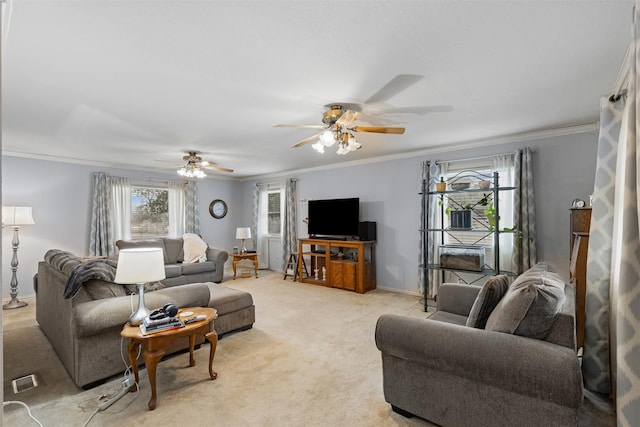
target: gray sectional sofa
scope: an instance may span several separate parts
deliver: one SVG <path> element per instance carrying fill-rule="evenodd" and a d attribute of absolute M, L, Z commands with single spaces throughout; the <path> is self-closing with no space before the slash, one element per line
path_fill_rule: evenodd
<path fill-rule="evenodd" d="M 34 281 L 36 292 L 36 320 L 73 380 L 78 386 L 88 388 L 109 377 L 123 372 L 125 368 L 121 353 L 126 356 L 126 344 L 123 349 L 120 331 L 129 318 L 133 307 L 137 307 L 138 299 L 128 287 L 114 284 L 100 275 L 109 276 L 108 264 L 115 265 L 114 259 L 87 259 L 59 250 L 49 250 L 39 265 Z M 178 276 L 169 277 L 160 284 L 153 284 L 145 294 L 145 302 L 148 309 L 159 308 L 170 301 L 179 307 L 197 306 L 212 307 L 218 310 L 218 317 L 214 322 L 215 329 L 219 336 L 229 332 L 250 329 L 255 321 L 255 309 L 251 294 L 223 286 L 212 281 L 221 281 L 224 262 L 228 256 L 225 251 L 210 250 L 216 265 L 199 267 L 208 271 L 197 271 L 197 264 L 178 266 L 190 271 Z M 92 262 L 104 265 L 106 273 L 89 274 L 73 296 L 64 297 L 70 277 Z M 167 354 L 188 348 L 188 338 L 176 341 L 168 350 Z"/>
<path fill-rule="evenodd" d="M 437 299 L 437 311 L 428 319 L 418 319 L 386 314 L 379 318 L 375 334 L 376 344 L 382 355 L 384 396 L 394 411 L 406 416 L 415 415 L 444 426 L 577 426 L 577 410 L 583 399 L 582 376 L 575 346 L 575 288 L 566 284 L 542 263 L 519 276 L 511 285 L 500 276 L 482 286 L 444 284 L 440 286 Z"/>

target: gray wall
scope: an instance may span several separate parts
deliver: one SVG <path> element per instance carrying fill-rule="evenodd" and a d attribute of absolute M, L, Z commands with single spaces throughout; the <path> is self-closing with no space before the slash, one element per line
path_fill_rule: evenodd
<path fill-rule="evenodd" d="M 124 170 L 3 156 L 2 161 L 3 205 L 21 205 L 32 206 L 35 225 L 22 227 L 19 233 L 18 269 L 19 297 L 34 296 L 32 279 L 37 270 L 37 265 L 48 249 L 54 248 L 63 249 L 79 255 L 88 255 L 91 202 L 92 172 L 105 171 L 113 175 L 129 177 L 133 180 L 176 180 L 178 176 Z M 205 179 L 198 182 L 199 207 L 201 216 L 201 235 L 212 246 L 230 250 L 235 241 L 235 229 L 238 225 L 236 221 L 242 211 L 241 182 L 226 180 Z M 3 299 L 9 298 L 9 286 L 11 278 L 11 251 L 12 228 L 2 228 L 2 291 Z M 230 211 L 224 219 L 215 219 L 210 216 L 208 210 L 209 203 L 216 198 L 226 200 Z"/>
<path fill-rule="evenodd" d="M 299 236 L 306 236 L 306 225 L 301 222 L 306 217 L 307 207 L 303 200 L 348 197 L 359 197 L 361 201 L 361 220 L 377 222 L 377 280 L 379 288 L 418 294 L 417 272 L 419 239 L 420 165 L 423 160 L 452 160 L 510 152 L 518 147 L 529 146 L 534 148 L 535 188 L 539 259 L 552 263 L 564 277 L 568 277 L 569 251 L 569 207 L 574 197 L 586 200 L 593 190 L 597 136 L 594 132 L 554 138 L 455 151 L 442 151 L 437 154 L 294 174 L 298 180 Z M 84 255 L 88 254 L 92 172 L 104 170 L 114 175 L 127 176 L 133 179 L 175 179 L 175 176 L 19 158 L 5 156 L 2 160 L 2 183 L 3 205 L 32 205 L 36 225 L 21 228 L 18 272 L 19 296 L 33 296 L 32 279 L 37 270 L 37 264 L 48 249 L 57 248 Z M 241 182 L 219 179 L 198 180 L 202 236 L 212 246 L 230 250 L 236 244 L 234 228 L 252 224 L 252 192 L 256 181 Z M 9 298 L 12 229 L 2 229 L 2 277 L 3 299 Z M 228 216 L 220 220 L 212 218 L 208 212 L 209 203 L 216 198 L 225 199 L 229 208 Z M 280 270 L 282 262 L 281 243 L 277 240 L 269 242 L 271 267 Z M 281 178 L 264 178 L 261 182 L 275 182 Z M 326 153 L 328 163 L 334 154 Z"/>
<path fill-rule="evenodd" d="M 503 144 L 486 147 L 454 151 L 439 150 L 437 154 L 359 165 L 344 166 L 322 171 L 296 173 L 289 176 L 298 178 L 298 235 L 305 238 L 307 229 L 302 220 L 306 217 L 307 207 L 304 200 L 349 197 L 359 197 L 361 202 L 361 220 L 377 222 L 377 287 L 408 293 L 418 293 L 417 273 L 419 241 L 420 183 L 420 163 L 425 160 L 447 160 L 464 159 L 511 152 L 517 148 L 528 146 L 534 149 L 534 161 L 536 209 L 539 259 L 553 264 L 561 275 L 568 279 L 569 251 L 569 209 L 573 198 L 580 198 L 587 201 L 594 184 L 597 136 L 594 132 L 545 139 Z M 244 204 L 251 203 L 250 193 L 256 181 L 244 183 Z M 336 154 L 326 153 L 328 161 Z M 265 183 L 276 179 L 264 179 Z M 269 258 L 274 259 L 275 255 L 271 253 Z"/>

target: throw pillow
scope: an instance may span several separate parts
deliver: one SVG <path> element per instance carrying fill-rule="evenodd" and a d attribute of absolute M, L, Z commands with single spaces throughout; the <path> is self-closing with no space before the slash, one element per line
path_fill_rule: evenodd
<path fill-rule="evenodd" d="M 191 233 L 187 233 L 183 235 L 184 249 L 184 263 L 188 263 L 203 262 L 207 260 L 206 253 L 208 246 L 202 239 L 199 235 Z"/>
<path fill-rule="evenodd" d="M 556 316 L 565 300 L 564 283 L 561 277 L 555 273 L 543 270 L 529 271 L 521 275 L 514 281 L 487 320 L 485 330 L 501 332 L 539 339 L 544 339 L 554 323 Z"/>
<path fill-rule="evenodd" d="M 490 278 L 486 281 L 475 300 L 466 322 L 466 326 L 483 329 L 489 316 L 504 295 L 508 288 L 509 284 L 509 278 L 505 275 L 498 275 Z"/>

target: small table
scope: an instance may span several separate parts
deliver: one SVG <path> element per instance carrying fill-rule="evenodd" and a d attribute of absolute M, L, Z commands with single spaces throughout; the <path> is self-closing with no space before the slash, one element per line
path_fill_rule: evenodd
<path fill-rule="evenodd" d="M 195 366 L 194 350 L 196 334 L 202 335 L 210 342 L 209 373 L 211 380 L 215 380 L 218 374 L 211 369 L 217 345 L 217 333 L 209 327 L 217 316 L 217 310 L 210 308 L 196 307 L 182 308 L 178 314 L 186 312 L 193 312 L 192 316 L 205 315 L 207 319 L 191 323 L 182 328 L 170 330 L 143 335 L 139 327 L 126 324 L 121 332 L 121 337 L 129 339 L 128 348 L 129 359 L 134 373 L 136 383 L 130 386 L 129 391 L 136 392 L 139 381 L 137 358 L 138 349 L 141 345 L 143 349 L 142 354 L 148 374 L 151 391 L 151 398 L 148 403 L 149 410 L 155 410 L 157 401 L 156 380 L 156 369 L 158 363 L 164 355 L 168 347 L 178 338 L 188 336 L 190 356 L 189 366 Z"/>
<path fill-rule="evenodd" d="M 253 261 L 255 273 L 255 277 L 258 278 L 258 253 L 233 253 L 233 279 L 236 280 L 236 266 L 239 261 L 247 259 Z"/>

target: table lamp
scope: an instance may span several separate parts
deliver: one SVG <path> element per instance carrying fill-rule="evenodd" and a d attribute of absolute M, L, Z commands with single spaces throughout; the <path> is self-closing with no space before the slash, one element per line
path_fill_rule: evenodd
<path fill-rule="evenodd" d="M 150 313 L 147 309 L 144 303 L 144 283 L 161 280 L 165 278 L 164 261 L 163 248 L 132 248 L 130 249 L 123 249 L 119 251 L 117 268 L 114 282 L 120 284 L 136 284 L 138 288 L 139 301 L 137 310 L 131 315 L 129 321 L 131 325 L 136 326 L 140 324 Z"/>
<path fill-rule="evenodd" d="M 245 246 L 245 239 L 250 239 L 251 237 L 251 232 L 250 227 L 238 227 L 236 231 L 236 239 L 241 239 L 242 241 L 242 246 L 241 253 L 246 255 L 247 251 L 247 250 Z"/>
<path fill-rule="evenodd" d="M 17 297 L 18 293 L 18 282 L 17 278 L 18 260 L 17 254 L 19 245 L 19 240 L 18 233 L 20 226 L 27 225 L 31 225 L 35 224 L 32 215 L 32 208 L 20 206 L 2 206 L 2 224 L 13 227 L 13 237 L 12 241 L 13 255 L 11 261 L 12 276 L 10 284 L 10 292 L 11 300 L 7 303 L 3 305 L 3 309 L 13 309 L 23 307 L 28 304 L 23 301 L 19 301 Z"/>

